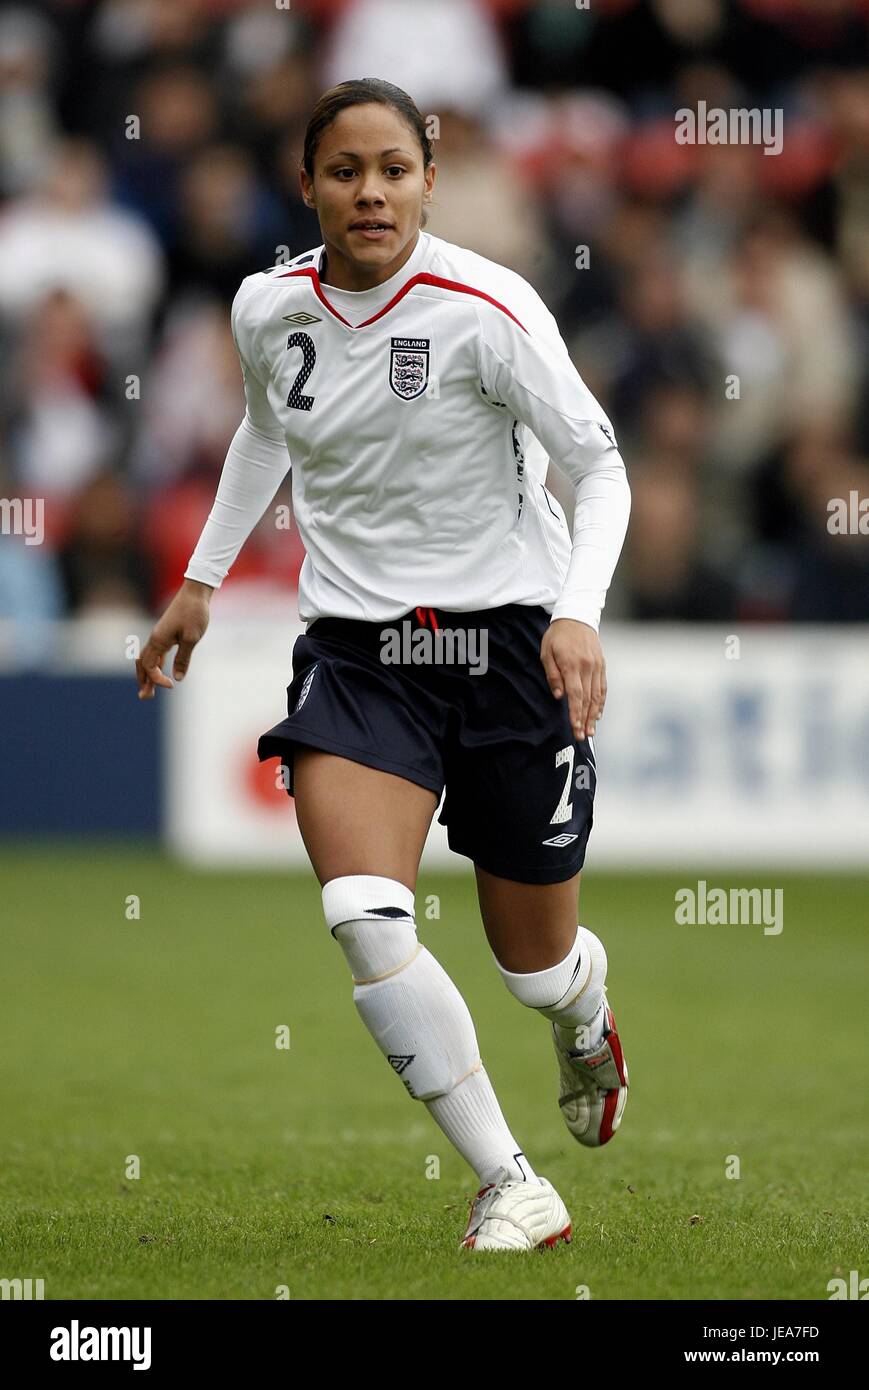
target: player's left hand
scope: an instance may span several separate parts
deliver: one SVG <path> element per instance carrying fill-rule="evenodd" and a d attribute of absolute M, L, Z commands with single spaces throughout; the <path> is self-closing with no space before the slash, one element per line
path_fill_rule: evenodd
<path fill-rule="evenodd" d="M 594 629 L 581 622 L 566 618 L 552 621 L 542 639 L 540 656 L 552 694 L 560 700 L 566 691 L 570 718 L 576 739 L 580 739 L 594 735 L 596 722 L 602 715 L 607 694 L 606 665 L 598 636 Z"/>

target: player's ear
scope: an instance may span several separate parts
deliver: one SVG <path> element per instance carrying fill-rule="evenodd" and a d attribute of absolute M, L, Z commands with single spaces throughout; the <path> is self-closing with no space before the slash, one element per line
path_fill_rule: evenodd
<path fill-rule="evenodd" d="M 313 210 L 317 207 L 312 192 L 313 182 L 303 166 L 299 169 L 300 183 L 300 189 L 304 204 Z"/>

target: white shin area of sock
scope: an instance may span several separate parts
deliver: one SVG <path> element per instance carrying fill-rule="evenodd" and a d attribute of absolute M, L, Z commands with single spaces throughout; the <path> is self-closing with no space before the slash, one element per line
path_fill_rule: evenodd
<path fill-rule="evenodd" d="M 513 1179 L 529 1179 L 535 1176 L 505 1120 L 481 1059 L 472 1018 L 465 1002 L 451 978 L 416 936 L 412 891 L 397 882 L 373 876 L 350 876 L 328 882 L 323 889 L 324 909 L 333 934 L 344 952 L 354 978 L 354 1002 L 364 1023 L 413 1098 L 422 1100 L 437 1124 L 478 1175 L 482 1184 L 494 1179 L 502 1167 Z M 372 914 L 338 921 L 351 907 Z"/>
<path fill-rule="evenodd" d="M 567 1046 L 586 1050 L 597 1047 L 602 1041 L 605 1013 L 603 988 L 606 980 L 607 962 L 606 952 L 600 939 L 586 928 L 578 925 L 575 941 L 564 960 L 539 972 L 517 973 L 508 971 L 492 956 L 510 992 L 525 1005 L 536 1009 L 556 1024 L 560 1039 Z"/>

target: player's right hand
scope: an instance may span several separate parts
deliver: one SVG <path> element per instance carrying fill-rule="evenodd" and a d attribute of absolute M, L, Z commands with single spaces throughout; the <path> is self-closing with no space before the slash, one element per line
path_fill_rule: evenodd
<path fill-rule="evenodd" d="M 184 583 L 154 628 L 135 664 L 139 699 L 152 699 L 157 686 L 172 689 L 174 682 L 163 673 L 162 664 L 166 654 L 174 645 L 178 648 L 173 665 L 174 680 L 182 680 L 189 666 L 193 648 L 205 633 L 209 620 L 210 599 L 213 589 L 205 584 L 186 579 Z"/>

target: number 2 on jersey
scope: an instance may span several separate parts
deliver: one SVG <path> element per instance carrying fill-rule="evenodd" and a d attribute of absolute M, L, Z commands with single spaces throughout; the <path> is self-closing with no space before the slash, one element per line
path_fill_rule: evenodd
<path fill-rule="evenodd" d="M 313 370 L 316 360 L 316 350 L 311 335 L 300 332 L 293 332 L 287 338 L 287 351 L 297 346 L 302 352 L 302 364 L 289 392 L 286 403 L 288 407 L 304 410 L 311 410 L 315 396 L 303 394 L 302 389 Z"/>

